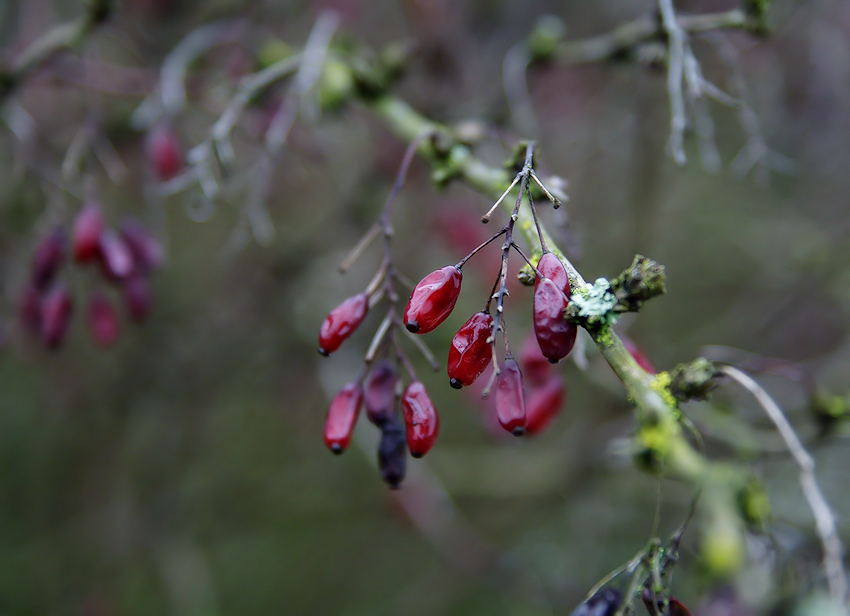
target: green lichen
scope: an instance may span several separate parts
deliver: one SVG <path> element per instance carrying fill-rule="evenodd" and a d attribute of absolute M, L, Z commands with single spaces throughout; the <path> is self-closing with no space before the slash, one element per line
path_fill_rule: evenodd
<path fill-rule="evenodd" d="M 610 282 L 604 278 L 599 278 L 592 284 L 587 284 L 584 288 L 578 287 L 573 291 L 568 309 L 571 316 L 585 323 L 587 327 L 594 328 L 613 325 L 617 321 L 618 315 L 612 310 L 617 303 L 617 299 L 610 291 Z"/>
<path fill-rule="evenodd" d="M 670 373 L 665 371 L 657 374 L 651 383 L 651 388 L 660 395 L 665 404 L 672 409 L 676 410 L 678 415 L 678 402 L 671 392 L 669 388 L 671 384 L 672 380 Z"/>

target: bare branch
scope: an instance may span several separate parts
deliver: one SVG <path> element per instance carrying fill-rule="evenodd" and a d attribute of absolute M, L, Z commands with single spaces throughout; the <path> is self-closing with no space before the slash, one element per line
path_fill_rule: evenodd
<path fill-rule="evenodd" d="M 815 461 L 805 448 L 788 420 L 777 404 L 759 384 L 745 373 L 731 366 L 720 366 L 720 371 L 736 381 L 753 395 L 776 427 L 798 467 L 803 494 L 815 518 L 816 528 L 821 541 L 824 553 L 824 566 L 831 599 L 838 606 L 843 606 L 847 596 L 847 583 L 843 563 L 844 546 L 838 534 L 836 519 L 818 484 L 815 474 Z"/>

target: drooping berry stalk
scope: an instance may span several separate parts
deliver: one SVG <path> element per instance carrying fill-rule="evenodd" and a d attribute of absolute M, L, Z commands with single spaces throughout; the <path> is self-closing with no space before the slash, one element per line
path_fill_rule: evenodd
<path fill-rule="evenodd" d="M 328 448 L 335 454 L 340 454 L 348 447 L 355 423 L 358 417 L 363 399 L 363 389 L 358 381 L 345 385 L 331 402 L 327 415 L 324 430 L 324 441 Z"/>
<path fill-rule="evenodd" d="M 427 393 L 424 385 L 421 381 L 413 380 L 406 388 L 402 396 L 402 408 L 406 426 L 407 442 L 411 455 L 416 458 L 424 456 L 432 447 L 438 435 L 439 429 L 439 419 L 435 408 Z"/>

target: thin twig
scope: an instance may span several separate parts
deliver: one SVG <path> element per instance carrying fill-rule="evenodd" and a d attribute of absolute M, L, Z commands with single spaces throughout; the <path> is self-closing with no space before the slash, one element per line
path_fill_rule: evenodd
<path fill-rule="evenodd" d="M 683 147 L 683 135 L 687 124 L 682 86 L 684 69 L 685 43 L 685 34 L 678 22 L 673 5 L 671 0 L 658 0 L 658 4 L 662 18 L 662 23 L 668 38 L 668 74 L 667 85 L 671 111 L 669 147 L 670 152 L 677 164 L 684 165 L 687 159 Z"/>
<path fill-rule="evenodd" d="M 847 583 L 843 563 L 844 547 L 837 530 L 837 521 L 819 486 L 815 473 L 815 462 L 800 440 L 784 413 L 766 391 L 754 380 L 738 368 L 722 365 L 719 370 L 740 384 L 752 394 L 776 427 L 798 467 L 802 492 L 814 516 L 817 530 L 824 552 L 824 567 L 831 600 L 838 606 L 844 606 L 847 596 Z"/>

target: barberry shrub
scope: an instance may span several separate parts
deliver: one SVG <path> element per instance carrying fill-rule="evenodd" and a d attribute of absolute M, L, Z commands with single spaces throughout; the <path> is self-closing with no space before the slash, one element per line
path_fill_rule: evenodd
<path fill-rule="evenodd" d="M 848 182 L 847 9 L 841 0 L 787 7 L 778 2 L 686 3 L 409 3 L 190 3 L 165 0 L 37 0 L 0 9 L 0 273 L 7 309 L 0 312 L 0 414 L 2 597 L 9 613 L 337 613 L 808 614 L 843 614 L 848 504 L 842 480 L 849 409 L 847 382 Z"/>

